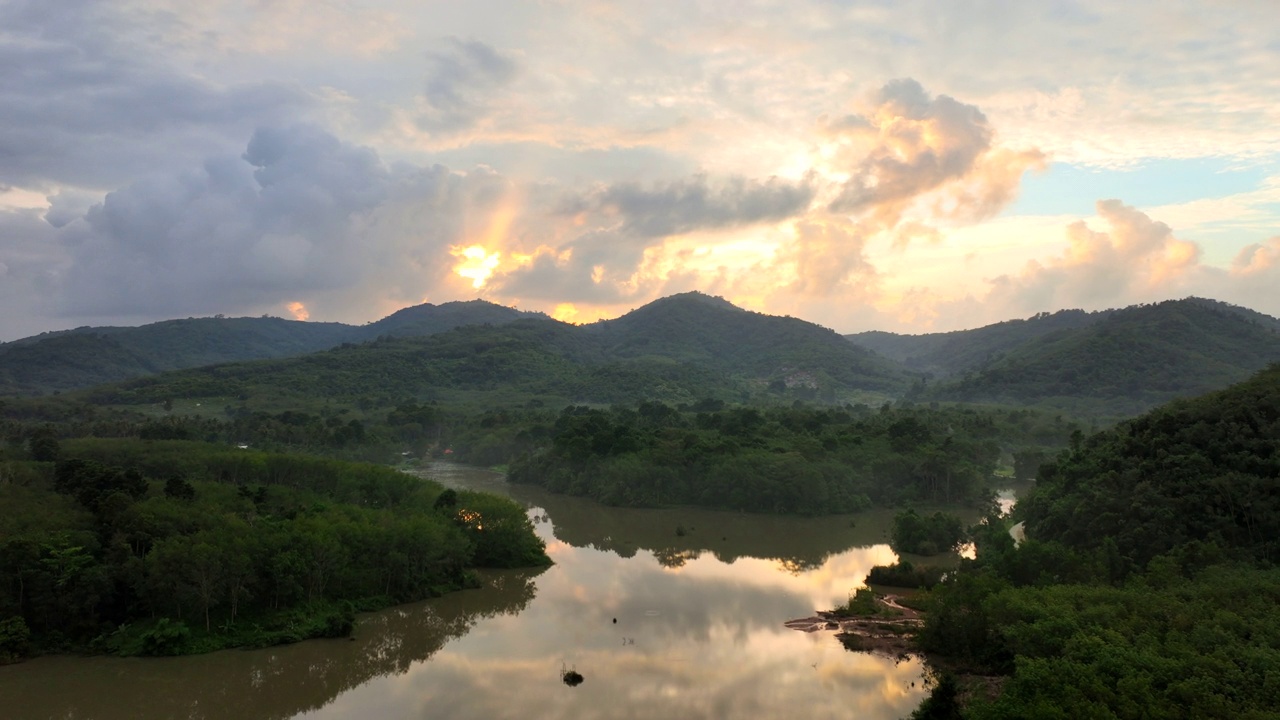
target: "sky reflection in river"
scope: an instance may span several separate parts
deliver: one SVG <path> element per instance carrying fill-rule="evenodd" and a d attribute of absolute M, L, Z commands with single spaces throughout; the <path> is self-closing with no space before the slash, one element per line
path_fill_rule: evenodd
<path fill-rule="evenodd" d="M 452 717 L 692 718 L 697 717 L 841 717 L 898 718 L 910 712 L 922 697 L 921 663 L 847 652 L 828 632 L 808 635 L 784 628 L 781 623 L 844 600 L 872 566 L 896 559 L 886 544 L 842 548 L 850 539 L 850 518 L 783 519 L 689 510 L 649 511 L 605 508 L 573 498 L 540 495 L 530 488 L 488 486 L 544 509 L 552 521 L 536 524 L 557 564 L 537 579 L 537 598 L 519 615 L 489 619 L 402 676 L 364 686 L 308 717 L 407 716 L 405 708 Z M 771 534 L 783 556 L 800 557 L 800 568 L 777 557 L 742 556 L 742 545 L 766 543 Z M 450 484 L 474 487 L 472 470 L 437 465 L 435 474 Z M 587 680 L 571 689 L 558 682 L 561 668 L 577 669 Z M 880 520 L 868 514 L 861 535 L 882 535 Z M 558 537 L 598 540 L 579 547 Z M 560 522 L 579 520 L 572 528 Z"/>

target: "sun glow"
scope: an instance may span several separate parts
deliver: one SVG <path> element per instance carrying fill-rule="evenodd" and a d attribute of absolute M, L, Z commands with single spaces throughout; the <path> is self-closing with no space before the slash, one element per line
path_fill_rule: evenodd
<path fill-rule="evenodd" d="M 291 313 L 295 320 L 301 321 L 305 321 L 309 319 L 310 315 L 309 311 L 303 303 L 298 301 L 287 303 L 286 309 Z"/>
<path fill-rule="evenodd" d="M 480 245 L 473 245 L 468 247 L 454 246 L 450 251 L 454 257 L 459 258 L 459 262 L 454 266 L 454 272 L 461 277 L 471 280 L 473 288 L 479 289 L 483 287 L 498 265 L 501 258 L 501 253 L 497 251 L 491 253 Z"/>

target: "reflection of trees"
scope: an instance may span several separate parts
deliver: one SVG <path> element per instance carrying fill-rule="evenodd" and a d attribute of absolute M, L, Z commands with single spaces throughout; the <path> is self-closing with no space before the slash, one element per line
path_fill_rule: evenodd
<path fill-rule="evenodd" d="M 778 562 L 780 567 L 783 571 L 793 575 L 797 575 L 820 568 L 826 561 L 828 556 L 824 556 L 819 559 L 799 557 L 787 557 L 779 558 Z"/>
<path fill-rule="evenodd" d="M 782 568 L 788 572 L 800 572 L 821 566 L 830 557 L 854 547 L 882 543 L 883 526 L 874 521 L 865 522 L 860 515 L 856 529 L 847 519 L 836 516 L 813 518 L 762 515 L 692 509 L 640 509 L 605 506 L 587 499 L 555 494 L 534 487 L 510 485 L 512 496 L 529 506 L 542 509 L 535 512 L 535 522 L 552 522 L 556 539 L 577 547 L 592 547 L 629 558 L 639 550 L 652 551 L 667 567 L 676 567 L 703 552 L 710 552 L 727 564 L 743 557 L 782 561 Z M 694 553 L 679 561 L 677 553 Z M 686 531 L 684 535 L 677 533 L 679 527 Z"/>
<path fill-rule="evenodd" d="M 535 596 L 535 578 L 543 569 L 493 572 L 483 590 L 455 592 L 432 601 L 392 608 L 361 619 L 353 640 L 321 640 L 250 652 L 232 651 L 178 659 L 112 660 L 100 673 L 104 687 L 94 690 L 92 673 L 81 674 L 77 695 L 32 691 L 30 698 L 12 698 L 36 717 L 95 718 L 177 717 L 248 720 L 286 718 L 323 707 L 342 693 L 379 676 L 404 673 L 415 663 L 429 658 L 449 641 L 464 635 L 482 619 L 521 612 Z M 127 673 L 120 671 L 122 662 L 131 663 Z"/>
<path fill-rule="evenodd" d="M 689 560 L 695 560 L 701 555 L 701 551 L 695 550 L 682 550 L 675 548 L 666 548 L 659 550 L 654 550 L 655 559 L 663 566 L 669 568 L 678 568 L 684 566 Z"/>

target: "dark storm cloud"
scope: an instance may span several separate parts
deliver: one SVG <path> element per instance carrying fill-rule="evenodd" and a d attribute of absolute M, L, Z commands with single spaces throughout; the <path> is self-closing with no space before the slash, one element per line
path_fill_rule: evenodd
<path fill-rule="evenodd" d="M 31 188 L 51 183 L 87 186 L 110 186 L 172 163 L 183 163 L 228 148 L 226 137 L 244 137 L 257 125 L 285 122 L 313 104 L 311 97 L 295 85 L 270 82 L 225 87 L 181 72 L 164 59 L 155 47 L 127 39 L 137 35 L 137 18 L 124 19 L 122 10 L 101 2 L 18 2 L 0 3 L 0 160 L 0 182 Z"/>
<path fill-rule="evenodd" d="M 494 93 L 510 83 L 517 75 L 517 64 L 511 57 L 482 42 L 450 38 L 445 41 L 443 49 L 428 54 L 430 68 L 424 91 L 426 110 L 419 120 L 421 126 L 433 132 L 452 132 L 469 128 L 490 112 Z"/>

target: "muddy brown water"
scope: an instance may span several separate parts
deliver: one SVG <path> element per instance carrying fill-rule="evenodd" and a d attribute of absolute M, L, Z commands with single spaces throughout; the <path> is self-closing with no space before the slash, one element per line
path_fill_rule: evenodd
<path fill-rule="evenodd" d="M 508 483 L 496 472 L 439 462 L 420 472 L 453 487 L 494 491 L 525 504 L 556 565 L 545 570 L 485 572 L 483 588 L 361 616 L 352 640 L 320 640 L 267 649 L 173 658 L 44 657 L 0 669 L 0 718 L 85 719 L 189 718 L 206 720 L 421 718 L 901 718 L 923 699 L 923 662 L 846 651 L 830 632 L 800 633 L 782 623 L 842 603 L 873 566 L 897 559 L 886 543 L 890 511 L 816 518 L 791 518 L 683 509 L 644 510 L 613 508 Z M 585 680 L 574 688 L 560 681 L 564 670 L 576 670 Z"/>

